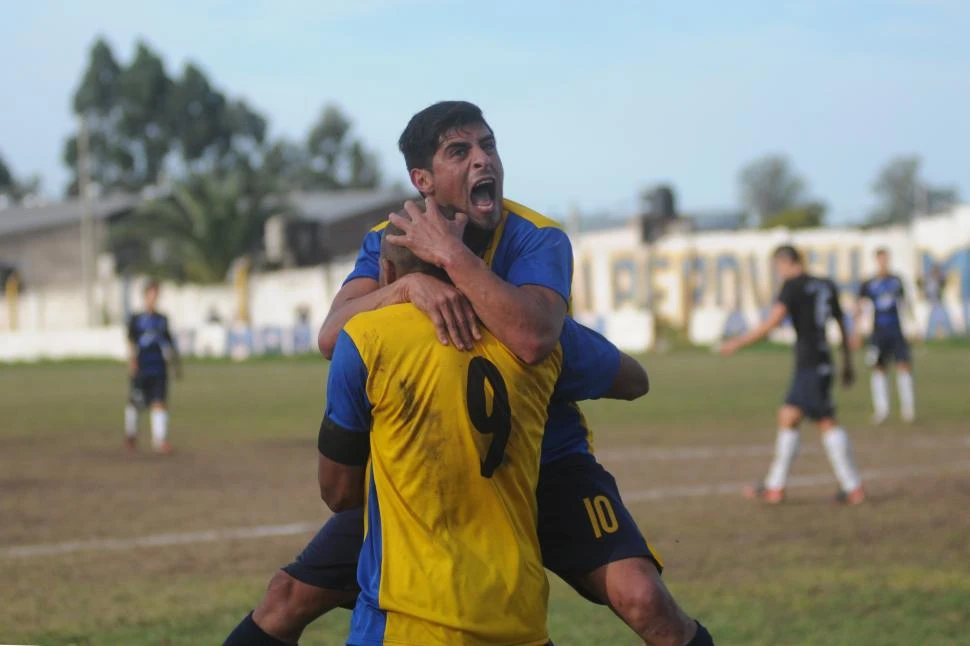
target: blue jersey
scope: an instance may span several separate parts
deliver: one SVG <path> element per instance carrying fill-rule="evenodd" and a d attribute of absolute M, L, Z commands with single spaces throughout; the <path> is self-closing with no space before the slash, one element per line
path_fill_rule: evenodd
<path fill-rule="evenodd" d="M 484 254 L 484 258 L 494 273 L 511 284 L 520 286 L 532 284 L 548 288 L 561 295 L 566 302 L 570 302 L 573 261 L 572 249 L 568 237 L 559 225 L 524 206 L 509 200 L 503 200 L 504 211 L 503 218 Z M 542 460 L 544 464 L 571 454 L 592 452 L 591 432 L 575 400 L 595 397 L 572 397 L 560 395 L 568 390 L 558 386 L 548 410 L 548 419 L 542 445 Z M 590 330 L 572 324 L 564 327 L 560 340 L 566 354 L 571 355 L 573 363 L 597 375 L 608 367 L 613 373 L 602 381 L 603 393 L 611 386 L 619 364 L 619 351 L 603 338 Z M 381 238 L 386 222 L 371 229 L 365 237 L 354 268 L 344 283 L 360 277 L 378 281 Z M 576 345 L 577 338 L 596 339 L 579 345 L 581 352 L 567 352 L 567 348 Z M 563 337 L 576 334 L 573 339 Z M 564 363 L 571 360 L 566 356 Z"/>
<path fill-rule="evenodd" d="M 170 331 L 167 317 L 158 313 L 149 313 L 134 314 L 130 319 L 128 327 L 128 339 L 135 349 L 138 366 L 138 376 L 166 376 L 167 369 L 165 355 L 166 349 L 176 347 Z"/>
<path fill-rule="evenodd" d="M 885 277 L 875 277 L 862 283 L 859 293 L 859 298 L 871 300 L 874 308 L 873 336 L 902 335 L 899 307 L 905 295 L 902 281 L 898 276 L 889 275 Z"/>

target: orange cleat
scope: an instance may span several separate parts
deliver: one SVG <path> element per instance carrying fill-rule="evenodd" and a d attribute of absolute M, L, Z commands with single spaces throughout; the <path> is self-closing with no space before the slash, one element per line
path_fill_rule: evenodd
<path fill-rule="evenodd" d="M 137 449 L 136 441 L 134 437 L 125 436 L 125 446 L 129 453 L 134 453 Z"/>
<path fill-rule="evenodd" d="M 163 442 L 155 447 L 155 452 L 164 455 L 171 455 L 173 451 L 171 444 L 167 441 L 163 441 Z"/>
<path fill-rule="evenodd" d="M 860 486 L 851 492 L 839 491 L 836 496 L 836 502 L 847 505 L 859 505 L 867 501 L 867 496 L 864 487 Z"/>
<path fill-rule="evenodd" d="M 784 501 L 785 495 L 784 489 L 768 489 L 762 484 L 746 486 L 742 494 L 747 498 L 753 500 L 758 500 L 766 504 L 776 505 L 780 504 Z"/>

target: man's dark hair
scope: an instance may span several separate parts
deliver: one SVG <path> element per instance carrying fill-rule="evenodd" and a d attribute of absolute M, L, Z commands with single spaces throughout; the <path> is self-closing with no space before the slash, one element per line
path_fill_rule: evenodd
<path fill-rule="evenodd" d="M 470 102 L 462 101 L 443 101 L 434 104 L 420 111 L 411 118 L 399 139 L 399 148 L 404 157 L 408 171 L 416 168 L 430 169 L 433 157 L 444 135 L 457 128 L 475 124 L 482 124 L 491 130 L 480 108 Z"/>
<path fill-rule="evenodd" d="M 393 244 L 387 239 L 387 235 L 400 235 L 404 233 L 400 228 L 389 222 L 382 233 L 380 256 L 389 261 L 395 268 L 398 278 L 414 273 L 423 273 L 434 277 L 446 282 L 451 283 L 450 279 L 444 270 L 421 259 L 405 247 Z M 450 220 L 454 219 L 455 215 L 454 209 L 439 206 L 443 216 Z M 397 214 L 406 219 L 410 220 L 410 216 L 405 209 Z"/>
<path fill-rule="evenodd" d="M 792 263 L 802 264 L 802 257 L 799 251 L 793 245 L 782 245 L 775 249 L 773 256 L 776 258 L 784 258 Z"/>

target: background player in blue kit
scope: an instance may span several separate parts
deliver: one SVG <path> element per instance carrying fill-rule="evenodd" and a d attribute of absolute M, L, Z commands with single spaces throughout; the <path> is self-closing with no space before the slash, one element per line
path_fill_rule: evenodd
<path fill-rule="evenodd" d="M 129 371 L 130 383 L 129 400 L 125 410 L 125 438 L 127 447 L 133 451 L 136 447 L 139 412 L 147 407 L 150 411 L 152 445 L 155 451 L 166 454 L 172 450 L 167 438 L 168 426 L 167 396 L 168 388 L 168 370 L 167 359 L 170 354 L 174 364 L 176 377 L 181 377 L 181 364 L 176 343 L 172 335 L 168 319 L 156 310 L 159 293 L 159 285 L 153 281 L 147 284 L 144 292 L 145 310 L 130 317 L 127 332 L 129 348 Z"/>
<path fill-rule="evenodd" d="M 901 278 L 890 272 L 890 259 L 888 249 L 878 249 L 875 253 L 877 268 L 876 276 L 862 283 L 859 290 L 855 316 L 855 332 L 853 343 L 856 347 L 862 346 L 858 332 L 863 312 L 862 303 L 867 300 L 871 303 L 873 311 L 873 322 L 867 357 L 867 361 L 872 368 L 871 378 L 871 392 L 874 411 L 873 422 L 879 424 L 886 420 L 890 411 L 890 397 L 886 370 L 890 364 L 895 364 L 901 415 L 904 421 L 911 422 L 915 420 L 915 398 L 910 346 L 904 335 L 900 312 L 901 307 L 908 303 Z"/>
<path fill-rule="evenodd" d="M 830 280 L 805 274 L 801 256 L 796 248 L 786 245 L 776 249 L 772 257 L 775 270 L 784 281 L 781 291 L 766 320 L 749 332 L 724 342 L 721 352 L 726 356 L 767 337 L 771 330 L 780 325 L 789 316 L 796 333 L 795 369 L 790 389 L 778 414 L 778 429 L 774 459 L 764 482 L 746 490 L 745 495 L 774 505 L 783 501 L 788 473 L 797 454 L 799 445 L 798 426 L 804 416 L 816 421 L 822 434 L 823 446 L 840 486 L 837 500 L 851 504 L 863 503 L 866 496 L 859 473 L 854 462 L 850 441 L 844 429 L 838 424 L 831 392 L 835 368 L 826 335 L 826 327 L 830 318 L 836 321 L 841 331 L 843 355 L 842 374 L 844 385 L 849 386 L 855 381 L 846 322 L 838 298 L 838 287 Z"/>

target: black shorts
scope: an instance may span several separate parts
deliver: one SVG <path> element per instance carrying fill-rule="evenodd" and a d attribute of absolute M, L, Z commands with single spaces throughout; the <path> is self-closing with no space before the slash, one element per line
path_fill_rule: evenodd
<path fill-rule="evenodd" d="M 884 334 L 882 335 L 874 335 L 870 340 L 867 357 L 868 363 L 873 366 L 884 368 L 893 362 L 911 363 L 911 353 L 909 344 L 902 334 Z"/>
<path fill-rule="evenodd" d="M 364 539 L 364 509 L 355 510 L 334 514 L 320 529 L 294 561 L 281 569 L 295 579 L 313 587 L 341 591 L 359 591 L 357 576 L 357 566 Z M 353 608 L 352 603 L 344 607 Z"/>
<path fill-rule="evenodd" d="M 596 603 L 603 603 L 579 583 L 578 576 L 615 561 L 633 557 L 646 557 L 661 571 L 663 562 L 647 543 L 621 499 L 615 480 L 591 455 L 571 455 L 541 467 L 537 491 L 538 509 L 538 536 L 545 566 L 571 585 L 586 598 Z M 364 535 L 362 509 L 336 514 L 330 518 L 293 562 L 282 569 L 294 579 L 315 587 L 344 591 L 358 590 L 356 572 Z"/>
<path fill-rule="evenodd" d="M 796 369 L 790 388 L 784 401 L 785 404 L 796 407 L 801 410 L 804 416 L 816 421 L 826 418 L 835 418 L 835 407 L 832 398 L 833 366 L 828 364 L 818 366 L 801 368 Z"/>
<path fill-rule="evenodd" d="M 131 379 L 129 394 L 129 402 L 139 408 L 144 408 L 156 402 L 165 404 L 167 397 L 167 375 L 140 375 Z"/>

